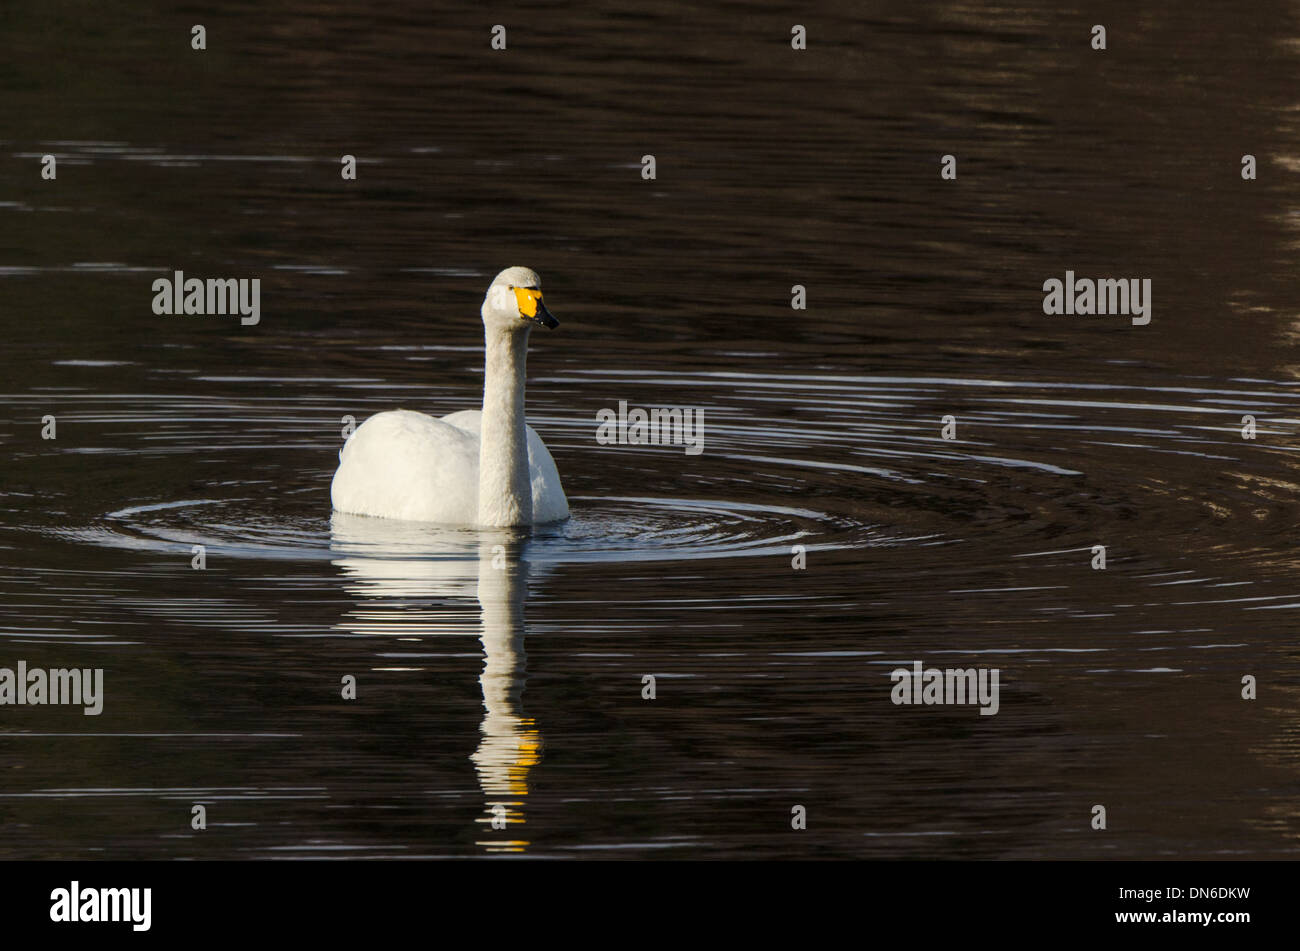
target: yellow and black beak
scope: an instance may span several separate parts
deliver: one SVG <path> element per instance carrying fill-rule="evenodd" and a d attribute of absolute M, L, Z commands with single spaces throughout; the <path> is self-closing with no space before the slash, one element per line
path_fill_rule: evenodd
<path fill-rule="evenodd" d="M 526 319 L 551 329 L 558 326 L 559 322 L 547 309 L 544 304 L 541 291 L 535 288 L 514 287 L 514 291 L 521 316 Z"/>

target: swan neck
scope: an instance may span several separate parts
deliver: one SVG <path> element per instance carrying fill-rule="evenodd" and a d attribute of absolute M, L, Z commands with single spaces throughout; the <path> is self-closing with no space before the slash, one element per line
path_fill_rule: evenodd
<path fill-rule="evenodd" d="M 532 497 L 528 458 L 524 402 L 528 329 L 512 332 L 485 327 L 485 382 L 481 426 L 478 521 L 481 525 L 501 527 L 532 524 Z"/>

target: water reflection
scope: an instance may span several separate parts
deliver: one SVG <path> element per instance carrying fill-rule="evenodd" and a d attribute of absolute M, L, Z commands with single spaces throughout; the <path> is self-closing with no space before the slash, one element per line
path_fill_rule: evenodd
<path fill-rule="evenodd" d="M 486 713 L 481 724 L 481 740 L 473 758 L 490 817 L 478 821 L 488 823 L 489 828 L 508 830 L 525 822 L 523 807 L 528 791 L 528 771 L 541 760 L 542 738 L 533 718 L 523 715 L 521 699 L 526 677 L 526 654 L 524 643 L 528 565 L 520 557 L 522 542 L 519 537 L 500 532 L 486 533 L 480 544 L 477 594 L 481 609 L 484 666 L 480 681 Z M 524 851 L 529 842 L 515 838 L 478 842 L 488 851 Z"/>
<path fill-rule="evenodd" d="M 543 739 L 534 719 L 524 715 L 521 700 L 526 679 L 525 610 L 529 569 L 522 557 L 526 535 L 510 530 L 470 531 L 336 514 L 331 523 L 332 549 L 346 555 L 332 563 L 343 572 L 346 592 L 361 600 L 340 620 L 339 629 L 356 636 L 389 636 L 406 640 L 466 633 L 468 613 L 459 602 L 477 599 L 484 660 L 480 681 L 484 710 L 477 749 L 471 754 L 484 802 L 478 845 L 490 853 L 525 851 L 529 843 L 523 831 L 529 770 L 540 761 Z"/>

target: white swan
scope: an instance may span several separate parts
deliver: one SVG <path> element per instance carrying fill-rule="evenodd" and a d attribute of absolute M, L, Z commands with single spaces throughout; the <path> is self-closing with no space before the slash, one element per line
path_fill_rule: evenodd
<path fill-rule="evenodd" d="M 384 412 L 367 419 L 351 436 L 343 448 L 331 489 L 332 505 L 338 512 L 404 520 L 493 527 L 523 526 L 563 520 L 570 512 L 553 459 L 537 433 L 525 423 L 524 402 L 526 354 L 529 335 L 534 323 L 551 328 L 559 325 L 543 304 L 539 276 L 529 268 L 513 267 L 500 272 L 489 287 L 480 311 L 485 329 L 485 373 L 483 409 L 456 412 L 439 419 L 407 410 Z"/>

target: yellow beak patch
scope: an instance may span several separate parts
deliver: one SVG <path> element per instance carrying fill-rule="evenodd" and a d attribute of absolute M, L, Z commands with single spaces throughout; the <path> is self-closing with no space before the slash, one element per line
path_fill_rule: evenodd
<path fill-rule="evenodd" d="M 540 290 L 517 287 L 514 290 L 520 312 L 524 317 L 531 318 L 535 317 L 537 313 L 538 302 L 543 298 Z"/>

